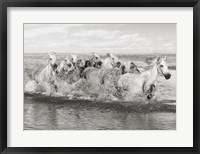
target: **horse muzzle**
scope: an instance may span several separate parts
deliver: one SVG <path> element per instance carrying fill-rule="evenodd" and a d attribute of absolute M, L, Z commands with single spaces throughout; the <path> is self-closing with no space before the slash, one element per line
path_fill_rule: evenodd
<path fill-rule="evenodd" d="M 115 63 L 115 66 L 118 68 L 120 68 L 121 64 L 121 62 L 119 61 Z"/>
<path fill-rule="evenodd" d="M 58 65 L 57 64 L 53 64 L 53 69 L 57 69 Z"/>
<path fill-rule="evenodd" d="M 55 70 L 56 74 L 59 74 L 59 71 L 57 70 Z"/>
<path fill-rule="evenodd" d="M 147 99 L 151 99 L 153 96 L 154 95 L 150 94 L 147 96 Z"/>
<path fill-rule="evenodd" d="M 167 79 L 167 80 L 171 78 L 171 74 L 169 73 L 165 74 L 164 75 L 165 79 Z"/>

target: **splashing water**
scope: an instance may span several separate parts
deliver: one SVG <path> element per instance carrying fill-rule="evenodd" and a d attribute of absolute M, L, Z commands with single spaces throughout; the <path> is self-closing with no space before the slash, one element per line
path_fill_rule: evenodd
<path fill-rule="evenodd" d="M 176 99 L 176 92 L 174 91 L 176 88 L 175 86 L 176 72 L 173 72 L 172 80 L 170 81 L 166 81 L 166 80 L 159 77 L 158 79 L 157 96 L 152 99 L 149 101 L 144 94 L 138 94 L 134 93 L 135 90 L 133 85 L 133 89 L 127 89 L 122 92 L 120 91 L 112 84 L 107 83 L 103 85 L 97 82 L 92 81 L 92 82 L 86 80 L 82 78 L 80 79 L 76 82 L 72 84 L 68 84 L 67 82 L 63 80 L 59 80 L 54 83 L 54 85 L 46 82 L 38 84 L 33 80 L 29 80 L 25 85 L 25 93 L 37 93 L 49 95 L 54 96 L 62 96 L 66 97 L 70 99 L 81 99 L 88 100 L 107 101 L 105 102 L 114 101 L 123 101 L 140 102 L 145 103 L 150 102 L 154 102 L 158 100 L 161 101 L 166 99 L 167 98 L 169 100 Z"/>
<path fill-rule="evenodd" d="M 48 59 L 44 56 L 40 55 L 28 55 L 25 57 L 24 86 L 24 92 L 27 93 L 43 94 L 58 97 L 62 96 L 71 99 L 95 100 L 104 102 L 115 101 L 119 101 L 124 102 L 126 101 L 146 103 L 147 100 L 145 95 L 140 95 L 133 93 L 134 89 L 129 89 L 122 92 L 118 89 L 112 84 L 107 83 L 103 85 L 97 82 L 93 81 L 89 82 L 82 78 L 81 78 L 76 82 L 72 84 L 64 80 L 57 80 L 54 84 L 45 82 L 39 84 L 34 81 L 32 75 L 32 71 L 38 67 L 43 69 L 47 63 L 45 60 Z M 170 70 L 172 75 L 171 79 L 167 81 L 163 77 L 158 77 L 156 94 L 157 93 L 156 99 L 152 99 L 152 102 L 159 100 L 159 101 L 166 100 L 176 100 L 176 70 Z M 133 61 L 138 65 L 144 65 L 141 59 Z M 58 55 L 58 61 L 64 58 L 64 55 Z M 127 61 L 129 57 L 125 57 L 124 61 Z M 121 56 L 120 59 L 124 59 Z"/>
<path fill-rule="evenodd" d="M 71 99 L 79 99 L 94 100 L 113 101 L 119 100 L 119 98 L 117 96 L 117 90 L 114 86 L 108 85 L 102 85 L 99 83 L 88 82 L 84 79 L 79 79 L 78 81 L 73 84 L 69 84 L 65 81 L 63 80 L 57 81 L 53 84 L 45 82 L 37 84 L 35 80 L 29 80 L 25 86 L 25 93 L 37 93 L 49 95 L 54 96 L 65 96 Z"/>

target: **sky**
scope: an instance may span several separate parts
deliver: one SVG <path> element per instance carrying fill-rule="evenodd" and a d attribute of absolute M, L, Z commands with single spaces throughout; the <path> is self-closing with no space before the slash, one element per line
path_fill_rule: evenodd
<path fill-rule="evenodd" d="M 176 24 L 24 24 L 24 53 L 45 53 L 49 52 L 62 53 L 90 53 L 95 52 L 101 54 L 105 54 L 109 52 L 119 54 L 143 54 L 162 53 L 160 54 L 169 53 L 176 53 L 176 46 L 177 42 L 176 37 Z"/>

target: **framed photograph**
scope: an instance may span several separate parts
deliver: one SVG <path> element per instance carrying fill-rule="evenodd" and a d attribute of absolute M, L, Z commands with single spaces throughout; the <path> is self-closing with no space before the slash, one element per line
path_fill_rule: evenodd
<path fill-rule="evenodd" d="M 1 1 L 1 89 L 1 121 L 1 153 L 44 153 L 48 152 L 65 153 L 146 153 L 199 153 L 199 78 L 199 62 L 200 4 L 199 0 L 191 0 L 173 1 L 165 0 L 161 2 L 156 0 L 130 1 L 93 1 L 65 0 L 61 1 L 51 0 L 43 1 L 31 0 L 26 2 L 19 0 Z"/>

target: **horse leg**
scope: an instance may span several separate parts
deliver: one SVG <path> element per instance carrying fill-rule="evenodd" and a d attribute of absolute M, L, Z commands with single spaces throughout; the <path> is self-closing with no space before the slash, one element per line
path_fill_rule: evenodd
<path fill-rule="evenodd" d="M 58 93 L 58 89 L 57 85 L 54 85 L 56 93 L 57 91 Z"/>
<path fill-rule="evenodd" d="M 150 94 L 147 95 L 147 99 L 151 99 L 155 94 L 156 89 L 155 84 L 151 84 L 149 89 L 148 92 Z"/>

